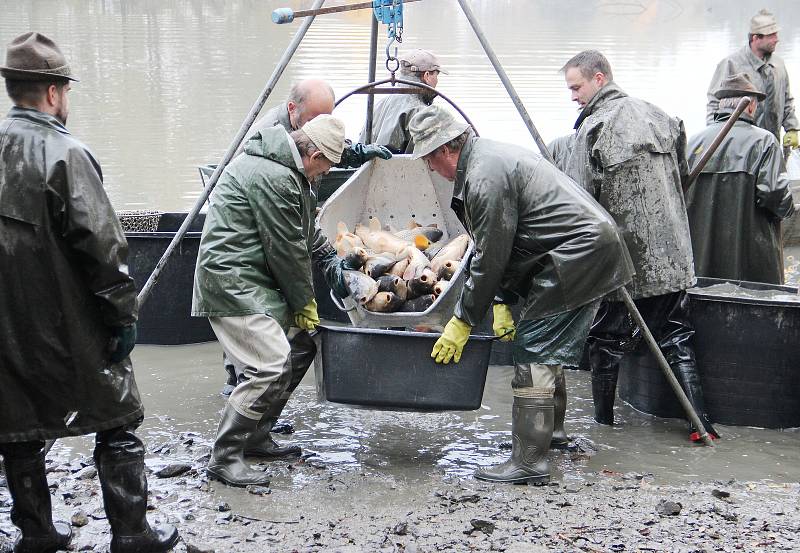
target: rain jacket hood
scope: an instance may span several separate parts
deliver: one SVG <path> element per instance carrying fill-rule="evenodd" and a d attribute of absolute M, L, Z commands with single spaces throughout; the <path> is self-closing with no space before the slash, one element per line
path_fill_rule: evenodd
<path fill-rule="evenodd" d="M 632 266 L 615 224 L 608 214 L 579 186 L 536 153 L 514 145 L 497 142 L 472 135 L 462 149 L 458 162 L 453 194 L 452 207 L 475 242 L 475 251 L 469 261 L 468 274 L 455 315 L 474 327 L 479 323 L 496 295 L 502 303 L 512 303 L 522 298 L 521 318 L 534 320 L 569 311 L 598 299 L 627 283 L 631 279 Z"/>
<path fill-rule="evenodd" d="M 314 210 L 317 202 L 310 184 L 303 174 L 301 157 L 289 135 L 279 126 L 258 131 L 245 145 L 245 154 L 235 158 L 223 173 L 211 197 L 200 244 L 194 282 L 192 314 L 196 316 L 237 316 L 267 313 L 287 330 L 293 316 L 314 298 L 311 279 L 311 253 L 314 246 Z"/>
<path fill-rule="evenodd" d="M 136 289 L 127 267 L 128 247 L 121 226 L 103 189 L 101 169 L 91 152 L 53 116 L 31 109 L 13 108 L 0 124 L 0 334 L 4 343 L 0 351 L 0 442 L 43 440 L 106 430 L 135 421 L 144 414 L 129 358 L 112 365 L 109 348 L 114 328 L 136 322 L 137 313 Z"/>
<path fill-rule="evenodd" d="M 615 220 L 624 238 L 637 272 L 629 289 L 635 299 L 684 290 L 695 283 L 690 236 L 681 182 L 689 175 L 685 152 L 686 140 L 682 121 L 669 116 L 652 104 L 630 97 L 612 81 L 598 91 L 581 113 L 576 122 L 577 133 L 574 146 L 566 166 L 566 173 L 586 189 Z"/>

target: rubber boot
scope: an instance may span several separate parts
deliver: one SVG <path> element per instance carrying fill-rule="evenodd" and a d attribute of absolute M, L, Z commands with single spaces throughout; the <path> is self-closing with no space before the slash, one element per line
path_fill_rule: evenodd
<path fill-rule="evenodd" d="M 11 522 L 21 530 L 21 535 L 17 540 L 13 549 L 14 553 L 49 553 L 66 549 L 72 537 L 71 526 L 65 523 L 53 523 L 50 494 L 45 471 L 44 451 L 40 450 L 31 457 L 21 458 L 5 457 L 4 463 L 8 488 L 12 499 Z"/>
<path fill-rule="evenodd" d="M 569 444 L 569 438 L 564 428 L 567 399 L 566 382 L 564 373 L 562 368 L 555 378 L 554 407 L 554 429 L 550 445 L 550 449 L 563 450 L 568 448 Z"/>
<path fill-rule="evenodd" d="M 257 431 L 259 421 L 242 416 L 228 402 L 224 410 L 219 424 L 211 458 L 208 463 L 207 472 L 210 477 L 232 486 L 243 487 L 250 485 L 268 486 L 270 482 L 269 477 L 263 472 L 251 469 L 244 458 L 245 445 L 250 435 Z"/>
<path fill-rule="evenodd" d="M 244 456 L 250 456 L 270 458 L 277 458 L 301 455 L 301 448 L 296 445 L 291 445 L 281 446 L 272 438 L 270 433 L 277 419 L 272 417 L 264 417 L 259 423 L 256 430 L 249 437 L 246 442 L 244 452 Z"/>
<path fill-rule="evenodd" d="M 596 422 L 606 425 L 614 425 L 614 417 L 613 410 L 615 399 L 617 379 L 617 374 L 597 373 L 592 373 L 592 393 L 595 413 L 594 418 Z"/>
<path fill-rule="evenodd" d="M 477 479 L 491 482 L 541 484 L 549 482 L 550 476 L 547 458 L 553 431 L 554 417 L 554 403 L 552 398 L 546 399 L 523 398 L 515 396 L 512 411 L 512 452 L 509 460 L 496 466 L 476 469 L 475 475 Z"/>
<path fill-rule="evenodd" d="M 230 396 L 232 392 L 237 384 L 237 378 L 236 374 L 235 367 L 227 358 L 227 356 L 223 353 L 223 366 L 227 374 L 227 380 L 220 393 L 226 397 Z"/>
<path fill-rule="evenodd" d="M 710 435 L 712 439 L 718 439 L 719 435 L 711 423 L 707 415 L 701 383 L 697 369 L 696 362 L 692 361 L 682 361 L 672 365 L 673 372 L 678 380 L 701 421 L 706 432 Z M 699 432 L 690 424 L 690 440 L 694 442 L 701 442 Z"/>
<path fill-rule="evenodd" d="M 95 462 L 102 491 L 104 507 L 111 528 L 112 536 L 110 547 L 110 553 L 162 553 L 170 550 L 179 542 L 179 534 L 174 526 L 167 524 L 151 527 L 146 517 L 148 491 L 146 478 L 144 472 L 144 448 L 141 442 L 130 429 L 122 428 L 98 434 L 98 444 L 95 450 Z M 110 434 L 107 442 L 102 442 L 100 436 Z"/>

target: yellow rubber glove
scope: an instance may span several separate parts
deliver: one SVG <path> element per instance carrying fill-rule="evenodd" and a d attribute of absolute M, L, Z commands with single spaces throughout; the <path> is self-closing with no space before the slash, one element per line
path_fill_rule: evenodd
<path fill-rule="evenodd" d="M 798 130 L 790 130 L 785 133 L 783 140 L 783 146 L 787 146 L 796 149 L 800 146 L 800 137 L 798 137 Z"/>
<path fill-rule="evenodd" d="M 495 336 L 502 336 L 510 331 L 510 333 L 502 338 L 501 341 L 510 342 L 514 340 L 516 334 L 515 325 L 510 307 L 505 304 L 495 304 L 493 307 L 493 329 Z"/>
<path fill-rule="evenodd" d="M 295 324 L 298 328 L 309 331 L 313 330 L 321 323 L 317 311 L 317 306 L 316 302 L 313 298 L 310 303 L 303 308 L 300 312 L 295 313 Z"/>
<path fill-rule="evenodd" d="M 465 345 L 468 340 L 472 327 L 456 317 L 452 317 L 445 327 L 441 336 L 434 345 L 431 356 L 438 363 L 448 364 L 452 359 L 455 363 L 459 362 Z"/>

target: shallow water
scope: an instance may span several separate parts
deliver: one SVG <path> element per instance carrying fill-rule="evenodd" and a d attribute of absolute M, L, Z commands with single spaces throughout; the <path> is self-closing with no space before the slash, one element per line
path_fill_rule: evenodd
<path fill-rule="evenodd" d="M 781 290 L 757 290 L 738 285 L 730 282 L 726 282 L 709 286 L 694 288 L 690 291 L 693 295 L 732 298 L 755 299 L 772 300 L 770 301 L 781 302 L 796 303 L 800 302 L 800 294 L 796 293 L 791 293 Z"/>
<path fill-rule="evenodd" d="M 497 446 L 510 439 L 511 367 L 493 366 L 489 370 L 481 408 L 473 412 L 417 413 L 367 410 L 318 401 L 311 371 L 288 404 L 285 415 L 297 427 L 290 439 L 318 456 L 310 458 L 327 466 L 326 477 L 340 473 L 378 474 L 407 483 L 424 482 L 435 476 L 469 477 L 477 466 L 503 461 L 509 452 Z M 557 478 L 567 481 L 593 479 L 598 471 L 653 473 L 657 482 L 685 482 L 697 480 L 768 480 L 776 482 L 796 482 L 800 477 L 799 432 L 720 426 L 723 438 L 714 449 L 689 444 L 683 421 L 640 414 L 618 399 L 616 417 L 620 424 L 612 428 L 594 424 L 588 372 L 568 371 L 569 400 L 567 432 L 592 440 L 600 451 L 584 463 L 567 462 L 569 453 L 552 453 Z M 220 347 L 215 343 L 187 346 L 138 346 L 134 351 L 135 368 L 147 413 L 142 432 L 150 451 L 178 442 L 179 436 L 191 433 L 196 445 L 211 442 L 225 398 L 218 394 L 223 380 Z M 59 440 L 52 454 L 59 458 L 89 453 L 90 438 Z M 276 486 L 290 488 L 307 484 L 308 474 L 291 474 L 277 477 Z M 147 462 L 156 467 L 165 462 L 154 456 Z"/>
<path fill-rule="evenodd" d="M 219 161 L 299 25 L 272 25 L 271 10 L 288 5 L 297 10 L 311 5 L 310 0 L 84 0 L 7 0 L 0 2 L 0 44 L 6 44 L 17 34 L 34 29 L 52 36 L 64 50 L 80 80 L 71 94 L 70 130 L 94 150 L 103 167 L 108 192 L 116 209 L 188 210 L 201 191 L 197 165 Z M 699 131 L 705 124 L 705 92 L 717 61 L 745 43 L 749 18 L 765 4 L 760 0 L 539 0 L 471 0 L 471 6 L 545 141 L 569 133 L 577 114 L 558 68 L 580 49 L 598 48 L 609 57 L 616 81 L 628 92 L 652 102 L 684 120 L 689 134 Z M 428 0 L 406 5 L 403 48 L 424 47 L 439 54 L 450 75 L 441 75 L 439 88 L 463 108 L 484 136 L 534 147 L 532 140 L 454 0 Z M 318 18 L 267 104 L 268 108 L 285 98 L 292 80 L 313 77 L 328 78 L 339 96 L 366 82 L 370 18 L 366 10 Z M 800 7 L 795 0 L 774 0 L 768 3 L 784 29 L 778 49 L 795 84 L 799 80 L 800 37 L 791 31 L 800 24 Z M 356 136 L 363 124 L 365 99 L 349 99 L 335 112 L 345 120 L 349 136 Z M 9 108 L 8 98 L 1 94 L 0 113 Z M 384 29 L 380 31 L 379 54 L 384 55 Z M 380 59 L 377 77 L 388 76 Z"/>

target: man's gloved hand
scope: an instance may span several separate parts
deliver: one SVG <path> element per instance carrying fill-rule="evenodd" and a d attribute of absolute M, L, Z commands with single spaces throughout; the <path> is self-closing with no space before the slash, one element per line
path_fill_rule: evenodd
<path fill-rule="evenodd" d="M 113 363 L 118 363 L 124 360 L 128 356 L 135 346 L 137 338 L 137 331 L 136 322 L 128 325 L 113 328 L 113 335 L 109 345 L 109 349 L 111 353 L 110 360 Z"/>
<path fill-rule="evenodd" d="M 317 305 L 315 299 L 312 299 L 310 303 L 306 305 L 303 309 L 295 314 L 295 325 L 302 330 L 312 331 L 321 323 L 317 311 Z"/>
<path fill-rule="evenodd" d="M 493 307 L 493 329 L 495 336 L 500 337 L 507 333 L 510 333 L 502 338 L 501 341 L 510 342 L 514 340 L 516 334 L 515 325 L 510 307 L 505 304 L 495 304 Z"/>
<path fill-rule="evenodd" d="M 800 137 L 798 137 L 798 130 L 793 129 L 786 132 L 783 138 L 783 146 L 792 147 L 790 148 L 796 149 L 800 147 Z"/>
<path fill-rule="evenodd" d="M 468 340 L 472 327 L 458 318 L 454 316 L 450 320 L 445 327 L 441 336 L 434 345 L 431 356 L 438 363 L 448 364 L 452 359 L 455 363 L 459 362 L 465 345 Z"/>
<path fill-rule="evenodd" d="M 359 167 L 368 161 L 376 157 L 383 159 L 389 159 L 393 156 L 391 152 L 388 148 L 375 144 L 350 143 L 348 140 L 342 153 L 341 160 L 337 166 L 342 168 L 355 167 Z"/>

